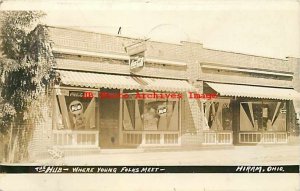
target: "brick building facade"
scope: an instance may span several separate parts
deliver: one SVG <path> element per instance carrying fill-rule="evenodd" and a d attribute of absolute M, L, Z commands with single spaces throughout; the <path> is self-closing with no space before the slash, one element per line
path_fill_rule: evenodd
<path fill-rule="evenodd" d="M 163 146 L 234 144 L 280 144 L 289 142 L 289 136 L 297 134 L 296 118 L 294 106 L 300 89 L 299 59 L 295 58 L 279 59 L 208 49 L 199 43 L 189 42 L 183 42 L 175 44 L 151 41 L 106 34 L 102 34 L 72 29 L 56 27 L 48 27 L 53 44 L 53 49 L 57 64 L 58 81 L 51 93 L 51 103 L 47 111 L 50 117 L 45 120 L 46 125 L 36 131 L 31 147 L 34 153 L 52 146 L 67 148 L 101 148 Z M 139 100 L 133 99 L 137 92 L 150 93 L 177 93 L 182 95 L 182 99 L 171 99 L 161 98 L 146 100 Z M 190 92 L 201 94 L 218 94 L 217 99 L 190 99 Z M 117 99 L 100 99 L 101 92 L 116 94 L 126 94 L 130 97 Z M 132 54 L 128 54 L 128 47 L 137 46 L 143 50 Z M 132 60 L 137 64 L 141 64 L 138 59 L 142 59 L 142 65 L 133 69 L 129 67 Z M 85 93 L 91 93 L 93 97 L 83 98 Z"/>

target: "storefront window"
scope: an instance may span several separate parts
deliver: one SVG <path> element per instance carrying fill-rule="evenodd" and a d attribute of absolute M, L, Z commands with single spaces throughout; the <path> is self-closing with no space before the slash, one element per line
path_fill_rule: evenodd
<path fill-rule="evenodd" d="M 132 99 L 125 99 L 123 106 L 123 130 L 132 130 L 159 131 L 163 130 L 168 131 L 173 131 L 179 130 L 179 100 L 153 99 L 146 99 L 142 100 Z"/>
<path fill-rule="evenodd" d="M 228 99 L 229 100 L 224 100 L 208 101 L 204 103 L 204 111 L 205 119 L 204 117 L 205 123 L 205 130 L 221 130 L 219 131 L 226 130 L 232 130 L 232 123 L 233 115 L 232 104 L 230 104 L 230 100 Z"/>
<path fill-rule="evenodd" d="M 242 102 L 240 105 L 240 130 L 243 131 L 286 131 L 286 102 L 284 101 L 261 101 L 257 102 Z"/>
<path fill-rule="evenodd" d="M 57 98 L 58 113 L 57 122 L 57 129 L 62 129 L 67 130 L 65 129 L 76 130 L 83 130 L 96 129 L 96 122 L 95 118 L 96 112 L 96 98 L 88 99 L 86 99 L 81 97 L 71 96 L 66 96 L 58 95 Z"/>

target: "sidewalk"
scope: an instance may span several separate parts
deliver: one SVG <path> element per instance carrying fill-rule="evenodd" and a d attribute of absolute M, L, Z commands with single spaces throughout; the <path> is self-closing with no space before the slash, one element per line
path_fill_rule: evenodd
<path fill-rule="evenodd" d="M 36 161 L 34 164 L 38 164 L 59 165 L 63 164 L 68 165 L 269 165 L 300 164 L 300 145 L 258 145 L 256 146 L 229 146 L 220 148 L 205 146 L 207 147 L 172 148 L 146 149 L 130 149 L 119 151 L 121 149 L 115 149 L 101 150 L 99 153 L 73 156 L 65 156 L 64 158 L 57 160 L 53 160 L 49 159 Z"/>

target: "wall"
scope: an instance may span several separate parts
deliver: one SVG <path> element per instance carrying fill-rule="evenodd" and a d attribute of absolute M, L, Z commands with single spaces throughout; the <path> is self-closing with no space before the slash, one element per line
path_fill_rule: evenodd
<path fill-rule="evenodd" d="M 291 61 L 287 60 L 270 58 L 248 55 L 236 53 L 213 50 L 203 48 L 201 52 L 201 58 L 199 58 L 199 64 L 213 65 L 215 66 L 228 67 L 238 69 L 247 69 L 260 71 L 267 72 L 276 72 L 280 73 L 291 74 L 294 72 Z M 218 82 L 229 83 L 234 83 L 254 85 L 268 86 L 281 87 L 293 87 L 292 77 L 283 77 L 278 75 L 261 74 L 244 72 L 232 71 L 221 70 L 215 69 L 206 69 L 201 67 L 199 68 L 198 79 L 201 80 Z"/>
<path fill-rule="evenodd" d="M 279 59 L 215 50 L 204 48 L 202 44 L 184 41 L 180 44 L 173 44 L 151 41 L 147 41 L 146 44 L 147 49 L 145 53 L 145 58 L 157 59 L 165 61 L 186 63 L 186 66 L 179 66 L 146 62 L 144 68 L 132 74 L 144 76 L 179 79 L 183 79 L 187 80 L 197 88 L 199 92 L 203 93 L 203 82 L 208 81 L 224 83 L 236 83 L 250 85 L 269 86 L 290 88 L 294 87 L 300 89 L 299 80 L 299 73 L 294 73 L 294 78 L 275 75 L 251 73 L 212 69 L 203 69 L 200 64 L 215 65 L 240 69 L 240 68 L 268 72 L 274 72 L 288 74 L 293 74 L 299 67 L 299 59 Z M 50 35 L 54 43 L 54 48 L 61 48 L 73 50 L 72 54 L 60 53 L 56 53 L 57 61 L 57 68 L 64 69 L 128 75 L 132 75 L 126 57 L 125 47 L 129 45 L 141 41 L 137 39 L 105 34 L 99 34 L 77 30 L 73 30 L 56 27 L 49 27 Z M 202 116 L 198 103 L 189 100 L 185 100 L 182 105 L 182 126 L 183 132 L 194 131 L 200 128 L 202 123 L 202 118 L 196 116 Z M 82 55 L 79 51 L 85 51 L 91 53 L 102 53 L 118 57 L 123 57 L 123 59 L 116 59 Z M 188 137 L 182 142 L 187 144 L 194 143 L 199 144 L 199 137 L 194 138 Z"/>
<path fill-rule="evenodd" d="M 147 49 L 145 53 L 145 58 L 186 63 L 188 66 L 181 66 L 153 63 L 147 62 L 144 68 L 134 74 L 143 76 L 167 78 L 182 79 L 186 79 L 193 83 L 197 80 L 233 83 L 238 82 L 244 84 L 285 87 L 293 87 L 292 78 L 284 78 L 272 75 L 261 75 L 237 72 L 233 72 L 203 69 L 200 65 L 202 64 L 223 66 L 235 68 L 244 68 L 262 71 L 270 71 L 275 72 L 290 73 L 294 72 L 293 61 L 288 60 L 271 58 L 214 50 L 203 48 L 203 44 L 188 42 L 182 42 L 182 44 L 174 44 L 151 41 L 147 41 L 146 44 Z M 58 60 L 58 67 L 67 69 L 111 73 L 130 74 L 128 60 L 101 59 L 93 56 L 76 56 L 76 51 L 84 51 L 98 53 L 103 53 L 113 55 L 126 57 L 125 47 L 141 40 L 132 38 L 74 30 L 55 27 L 49 27 L 49 32 L 55 48 L 63 48 L 73 50 L 75 55 L 60 54 L 58 57 L 62 58 Z"/>
<path fill-rule="evenodd" d="M 45 104 L 41 107 L 41 111 L 42 117 L 37 121 L 35 123 L 32 127 L 33 129 L 32 137 L 28 140 L 29 144 L 28 151 L 29 155 L 29 159 L 30 161 L 34 161 L 35 159 L 46 158 L 50 157 L 50 154 L 48 153 L 48 149 L 50 149 L 53 145 L 52 120 L 52 108 L 51 95 L 44 97 L 43 101 Z"/>
<path fill-rule="evenodd" d="M 293 86 L 294 87 L 296 91 L 300 92 L 300 58 L 294 58 L 290 57 L 288 58 L 292 65 L 292 67 L 291 67 L 293 70 L 294 71 Z"/>
<path fill-rule="evenodd" d="M 83 71 L 99 72 L 103 73 L 116 74 L 129 75 L 131 74 L 129 66 L 127 61 L 109 59 L 89 58 L 85 57 L 81 58 L 76 58 L 73 56 L 65 55 L 61 55 L 60 58 L 56 59 L 58 69 L 80 70 Z M 144 67 L 139 71 L 133 74 L 138 75 L 149 77 L 174 78 L 172 79 L 186 79 L 187 77 L 186 71 L 186 67 L 171 66 L 152 63 L 146 63 Z"/>
<path fill-rule="evenodd" d="M 87 71 L 128 75 L 137 75 L 149 77 L 155 77 L 177 79 L 188 79 L 192 74 L 196 80 L 196 73 L 192 73 L 195 65 L 188 64 L 190 62 L 196 62 L 193 55 L 197 54 L 199 49 L 199 45 L 188 44 L 187 48 L 184 44 L 173 44 L 149 41 L 146 42 L 147 49 L 145 53 L 145 58 L 156 59 L 164 61 L 170 61 L 186 63 L 188 66 L 181 66 L 146 62 L 143 68 L 133 73 L 131 73 L 128 62 L 128 60 L 122 60 L 106 58 L 102 58 L 94 56 L 86 56 L 76 53 L 76 51 L 85 51 L 97 53 L 101 53 L 119 56 L 127 56 L 124 47 L 138 41 L 137 39 L 131 39 L 124 37 L 92 33 L 76 30 L 71 30 L 53 27 L 49 27 L 50 35 L 55 48 L 73 49 L 73 54 L 57 53 L 56 56 L 57 66 L 59 69 L 63 69 Z M 195 113 L 199 110 L 196 105 L 185 101 L 182 108 L 183 113 L 182 118 L 183 123 L 182 124 L 183 129 L 193 129 L 197 126 L 199 126 L 196 121 Z"/>
<path fill-rule="evenodd" d="M 55 55 L 58 57 L 57 64 L 58 68 L 98 72 L 108 73 L 131 74 L 128 63 L 129 56 L 126 54 L 125 47 L 134 43 L 142 41 L 141 40 L 119 36 L 108 35 L 82 31 L 78 30 L 73 30 L 55 27 L 49 27 L 49 34 L 53 43 L 54 49 L 66 49 L 71 50 L 72 54 L 61 53 Z M 145 53 L 145 58 L 179 62 L 185 62 L 184 49 L 182 45 L 157 42 L 151 41 L 147 41 L 146 44 L 147 49 Z M 188 76 L 186 72 L 187 68 L 184 66 L 161 64 L 147 62 L 141 70 L 134 73 L 134 74 L 143 76 L 167 78 L 182 79 L 186 79 Z M 107 54 L 111 56 L 122 57 L 126 59 L 106 59 L 93 56 L 83 56 L 80 51 L 83 51 L 96 54 L 101 53 Z"/>

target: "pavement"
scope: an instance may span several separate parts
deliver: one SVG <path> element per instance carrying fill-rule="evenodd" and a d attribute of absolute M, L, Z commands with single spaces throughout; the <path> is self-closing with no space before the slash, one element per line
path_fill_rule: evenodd
<path fill-rule="evenodd" d="M 203 147 L 171 148 L 143 149 L 102 149 L 96 153 L 81 154 L 69 156 L 65 156 L 59 159 L 43 159 L 37 160 L 29 164 L 42 165 L 287 165 L 289 164 L 300 165 L 300 145 L 296 145 L 267 145 L 245 146 L 231 146 L 225 147 L 221 146 Z"/>

